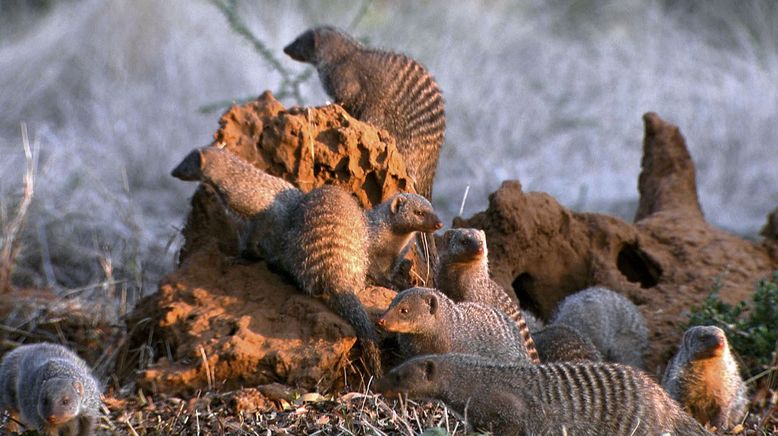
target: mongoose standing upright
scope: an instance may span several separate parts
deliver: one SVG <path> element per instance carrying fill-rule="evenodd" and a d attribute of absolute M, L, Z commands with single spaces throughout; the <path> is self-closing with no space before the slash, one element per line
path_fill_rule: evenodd
<path fill-rule="evenodd" d="M 534 365 L 509 365 L 497 363 L 478 356 L 459 354 L 417 356 L 393 369 L 376 384 L 377 390 L 389 396 L 405 394 L 412 398 L 424 398 L 441 400 L 459 414 L 466 415 L 476 427 L 489 430 L 498 435 L 552 434 L 589 435 L 659 435 L 668 432 L 675 435 L 709 435 L 699 423 L 685 413 L 667 393 L 644 373 L 626 365 L 591 362 L 575 362 Z"/>
<path fill-rule="evenodd" d="M 518 304 L 511 300 L 502 287 L 490 278 L 488 264 L 488 253 L 485 234 L 482 230 L 474 229 L 450 229 L 443 234 L 442 243 L 440 248 L 438 268 L 436 276 L 436 284 L 440 290 L 456 302 L 476 302 L 494 306 L 501 310 L 517 324 L 527 350 L 531 359 L 535 363 L 540 363 L 533 339 Z"/>
<path fill-rule="evenodd" d="M 522 342 L 520 333 L 514 323 L 506 315 L 496 308 L 478 303 L 455 303 L 444 294 L 434 289 L 426 288 L 412 288 L 403 291 L 394 298 L 389 307 L 378 321 L 378 325 L 387 331 L 399 334 L 398 340 L 402 351 L 408 356 L 423 354 L 461 353 L 481 355 L 496 360 L 517 363 L 530 363 L 529 355 Z"/>
<path fill-rule="evenodd" d="M 589 339 L 573 328 L 562 324 L 551 324 L 546 327 L 532 333 L 541 362 L 546 363 L 581 360 L 598 361 L 603 361 L 602 356 L 593 343 Z"/>
<path fill-rule="evenodd" d="M 47 435 L 56 435 L 60 433 L 84 435 L 92 434 L 95 419 L 99 414 L 101 388 L 87 364 L 74 353 L 61 345 L 45 343 L 20 346 L 6 355 L 0 363 L 0 409 L 7 409 L 14 415 L 19 415 L 25 425 Z"/>
<path fill-rule="evenodd" d="M 444 101 L 436 82 L 423 66 L 405 55 L 369 48 L 344 32 L 331 26 L 322 26 L 307 30 L 283 49 L 293 60 L 313 64 L 316 68 L 326 93 L 357 119 L 368 122 L 386 130 L 396 139 L 399 152 L 403 155 L 409 173 L 415 180 L 416 191 L 427 198 L 431 198 L 433 180 L 441 147 L 444 139 L 445 125 Z"/>
<path fill-rule="evenodd" d="M 565 298 L 559 305 L 550 320 L 550 324 L 563 324 L 573 328 L 591 340 L 606 361 L 628 364 L 643 369 L 643 356 L 648 344 L 648 332 L 645 321 L 638 308 L 627 298 L 611 290 L 601 287 L 593 287 L 575 293 Z"/>
<path fill-rule="evenodd" d="M 703 424 L 711 424 L 720 430 L 728 428 L 742 420 L 746 410 L 746 387 L 740 375 L 738 366 L 730 350 L 724 330 L 714 326 L 695 326 L 685 332 L 677 354 L 670 361 L 665 372 L 662 384 L 671 396 L 679 402 L 686 411 Z"/>
<path fill-rule="evenodd" d="M 426 199 L 414 194 L 398 193 L 366 214 L 349 193 L 335 186 L 323 186 L 304 194 L 283 179 L 270 175 L 226 151 L 210 146 L 192 153 L 173 171 L 173 175 L 184 180 L 196 180 L 211 185 L 228 208 L 250 218 L 252 224 L 246 249 L 257 253 L 271 265 L 278 267 L 290 275 L 305 292 L 323 300 L 328 306 L 352 325 L 363 346 L 368 366 L 380 375 L 380 357 L 375 330 L 355 293 L 364 289 L 369 269 L 383 278 L 402 250 L 402 242 L 410 239 L 414 232 L 438 228 L 442 225 Z"/>

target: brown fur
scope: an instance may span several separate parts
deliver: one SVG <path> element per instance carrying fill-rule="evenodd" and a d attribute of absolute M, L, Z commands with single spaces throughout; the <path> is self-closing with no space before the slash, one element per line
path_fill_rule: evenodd
<path fill-rule="evenodd" d="M 720 328 L 712 326 L 696 326 L 686 331 L 678 351 L 668 364 L 662 383 L 670 395 L 674 398 L 694 417 L 703 424 L 710 424 L 720 429 L 730 427 L 741 421 L 745 413 L 747 400 L 745 385 L 740 375 L 738 366 L 730 350 L 726 336 Z"/>

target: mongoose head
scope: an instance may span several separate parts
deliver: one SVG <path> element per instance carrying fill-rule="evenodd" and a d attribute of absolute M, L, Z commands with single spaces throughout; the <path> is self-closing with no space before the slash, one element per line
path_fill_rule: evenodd
<path fill-rule="evenodd" d="M 716 357 L 720 356 L 728 350 L 728 342 L 724 331 L 718 327 L 712 326 L 696 326 L 687 330 L 684 334 L 682 345 L 684 349 L 688 352 L 691 359 L 695 360 Z"/>
<path fill-rule="evenodd" d="M 441 259 L 445 258 L 452 263 L 469 263 L 474 261 L 485 260 L 488 255 L 485 233 L 483 230 L 467 228 L 448 229 L 443 235 L 440 250 L 440 255 Z"/>
<path fill-rule="evenodd" d="M 438 324 L 435 320 L 439 313 L 441 304 L 445 303 L 446 296 L 438 291 L 428 288 L 417 287 L 408 289 L 397 294 L 386 311 L 377 322 L 380 327 L 389 332 L 404 333 L 422 333 L 429 327 Z"/>
<path fill-rule="evenodd" d="M 294 60 L 312 64 L 316 66 L 334 61 L 341 57 L 350 53 L 361 46 L 359 42 L 344 32 L 332 26 L 321 26 L 307 30 L 300 35 L 291 43 L 282 50 Z"/>
<path fill-rule="evenodd" d="M 400 235 L 420 231 L 426 233 L 430 233 L 440 229 L 444 225 L 435 213 L 431 204 L 426 198 L 416 194 L 401 193 L 395 195 L 388 200 L 388 222 L 393 233 Z"/>
<path fill-rule="evenodd" d="M 441 387 L 441 375 L 436 361 L 430 356 L 420 356 L 409 360 L 393 369 L 376 383 L 376 390 L 380 392 L 387 397 L 398 397 L 403 394 L 413 397 L 433 397 Z"/>
<path fill-rule="evenodd" d="M 199 149 L 196 149 L 191 152 L 172 170 L 171 175 L 176 178 L 186 181 L 198 181 L 202 180 L 205 161 L 203 154 L 203 150 Z"/>
<path fill-rule="evenodd" d="M 79 414 L 81 401 L 84 394 L 84 387 L 81 381 L 75 380 L 65 377 L 56 377 L 44 381 L 40 393 L 37 404 L 40 417 L 51 425 L 60 425 L 69 421 L 74 418 Z"/>

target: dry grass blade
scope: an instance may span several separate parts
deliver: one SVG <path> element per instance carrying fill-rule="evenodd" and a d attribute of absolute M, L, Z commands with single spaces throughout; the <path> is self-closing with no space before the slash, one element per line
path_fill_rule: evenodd
<path fill-rule="evenodd" d="M 21 241 L 17 238 L 24 224 L 34 191 L 34 178 L 36 166 L 37 150 L 37 141 L 36 141 L 34 153 L 30 145 L 26 123 L 22 122 L 21 125 L 22 145 L 24 150 L 26 166 L 23 181 L 23 191 L 16 215 L 14 217 L 3 230 L 2 245 L 0 252 L 0 292 L 8 292 L 11 288 L 11 274 L 15 263 L 15 259 L 21 247 Z"/>

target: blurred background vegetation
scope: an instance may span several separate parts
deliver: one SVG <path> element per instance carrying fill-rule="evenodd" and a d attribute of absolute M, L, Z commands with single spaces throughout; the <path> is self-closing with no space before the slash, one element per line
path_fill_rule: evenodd
<path fill-rule="evenodd" d="M 0 0 L 0 226 L 12 220 L 22 194 L 24 161 L 19 122 L 26 122 L 36 155 L 35 192 L 20 239 L 23 243 L 14 273 L 17 285 L 100 292 L 88 286 L 111 281 L 132 301 L 154 289 L 161 275 L 172 269 L 192 186 L 173 179 L 168 172 L 191 148 L 209 143 L 220 112 L 199 110 L 273 90 L 285 104 L 321 105 L 327 101 L 315 74 L 283 55 L 281 48 L 309 26 L 326 23 L 345 27 L 370 44 L 410 54 L 428 67 L 442 87 L 447 104 L 448 131 L 435 185 L 434 203 L 448 220 L 457 213 L 466 186 L 470 186 L 465 216 L 485 208 L 488 195 L 505 179 L 520 179 L 525 189 L 549 192 L 567 206 L 580 210 L 614 213 L 630 220 L 636 206 L 644 111 L 654 111 L 681 127 L 694 158 L 703 209 L 710 222 L 746 236 L 756 235 L 768 212 L 778 205 L 778 3 L 771 0 L 736 2 L 721 0 L 660 1 L 626 0 L 486 0 L 478 2 L 308 1 L 258 2 L 221 0 L 205 1 Z M 257 42 L 276 58 L 276 64 L 260 53 Z M 229 21 L 232 6 L 241 26 Z"/>

